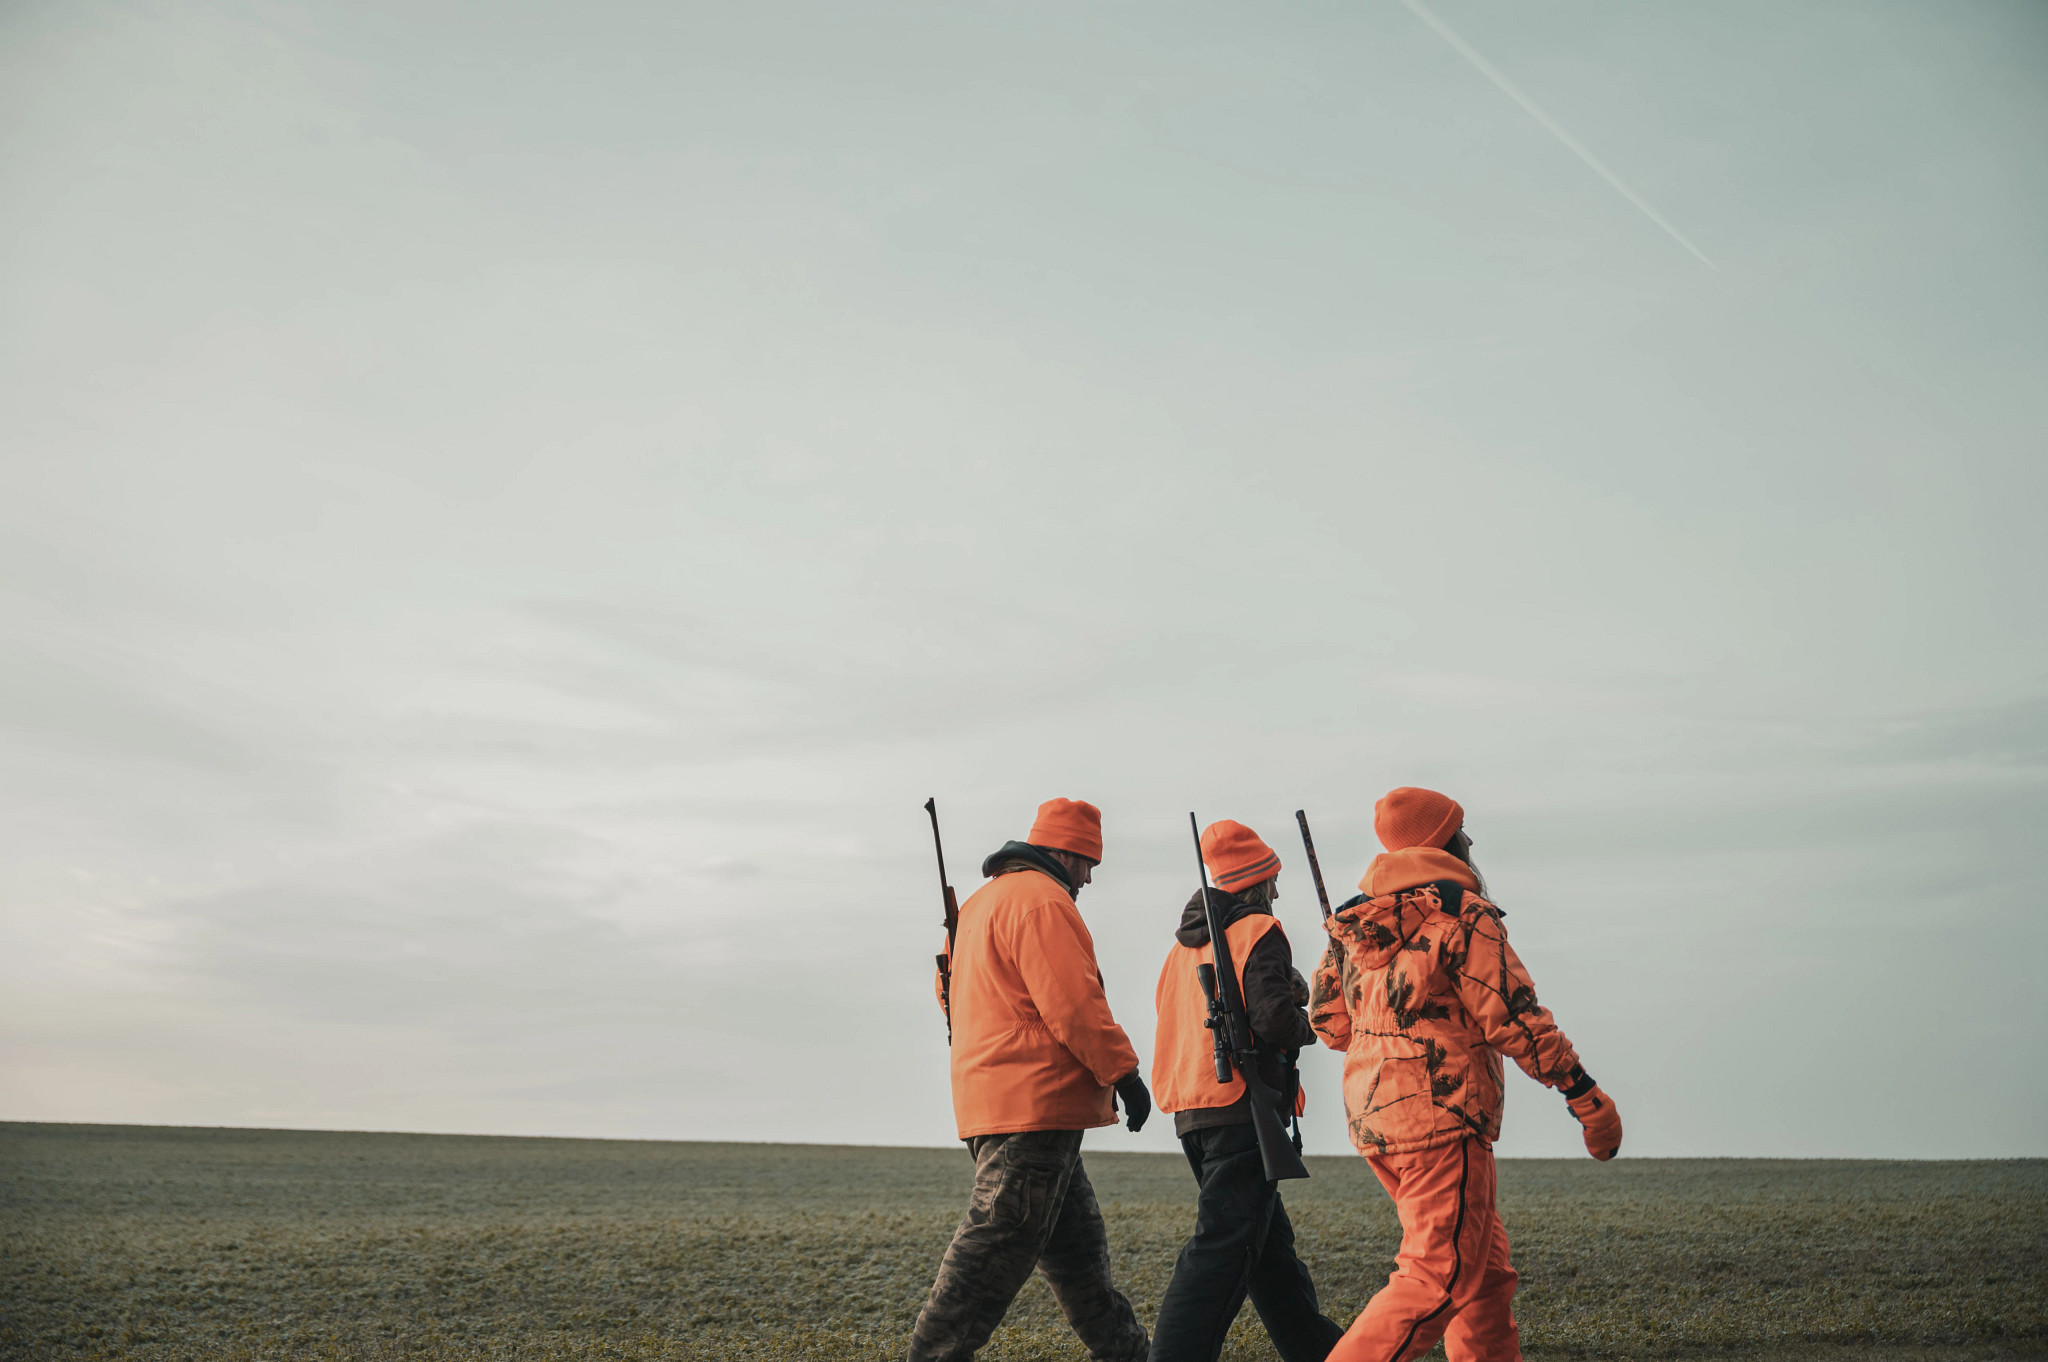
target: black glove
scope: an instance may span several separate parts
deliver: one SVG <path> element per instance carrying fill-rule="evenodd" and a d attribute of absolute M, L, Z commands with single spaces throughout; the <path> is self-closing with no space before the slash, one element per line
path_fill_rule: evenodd
<path fill-rule="evenodd" d="M 1134 1069 L 1131 1073 L 1120 1079 L 1114 1085 L 1116 1094 L 1122 1100 L 1127 1119 L 1127 1129 L 1133 1133 L 1139 1132 L 1152 1111 L 1152 1102 L 1149 1092 L 1138 1071 Z"/>
<path fill-rule="evenodd" d="M 1298 969 L 1291 969 L 1291 996 L 1294 1007 L 1306 1008 L 1310 1001 L 1310 992 L 1309 985 Z"/>

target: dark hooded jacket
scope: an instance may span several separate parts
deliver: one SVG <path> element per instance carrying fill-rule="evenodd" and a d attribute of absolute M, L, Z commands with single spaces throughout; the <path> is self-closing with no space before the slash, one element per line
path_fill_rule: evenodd
<path fill-rule="evenodd" d="M 1245 1007 L 1260 1052 L 1260 1075 L 1268 1087 L 1281 1094 L 1291 1115 L 1292 1091 L 1290 1073 L 1292 1052 L 1315 1042 L 1316 1036 L 1305 1011 L 1294 1003 L 1294 968 L 1285 932 L 1268 930 L 1249 953 L 1242 970 Z M 1250 1123 L 1249 1092 L 1230 1106 L 1192 1109 L 1175 1113 L 1176 1135 L 1184 1135 L 1196 1129 Z M 1196 891 L 1189 901 L 1174 937 L 1182 945 L 1196 949 L 1210 942 L 1202 891 Z M 1225 927 L 1254 913 L 1270 913 L 1270 906 L 1213 889 Z"/>

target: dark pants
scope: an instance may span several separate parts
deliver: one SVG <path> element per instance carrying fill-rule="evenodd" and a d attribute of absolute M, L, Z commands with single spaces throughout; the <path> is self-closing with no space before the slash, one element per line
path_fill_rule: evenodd
<path fill-rule="evenodd" d="M 1292 1228 L 1275 1182 L 1266 1180 L 1252 1124 L 1194 1129 L 1181 1140 L 1199 1185 L 1196 1230 L 1179 1255 L 1154 1328 L 1150 1362 L 1214 1362 L 1248 1293 L 1282 1362 L 1321 1362 L 1345 1331 L 1321 1313 L 1311 1275 L 1295 1254 Z"/>
<path fill-rule="evenodd" d="M 1095 1362 L 1144 1362 L 1149 1341 L 1128 1300 L 1113 1286 L 1105 1223 L 1080 1158 L 1081 1131 L 1045 1131 L 979 1136 L 966 1141 L 977 1167 L 970 1205 L 947 1250 L 930 1295 L 915 1324 L 908 1362 L 964 1362 L 986 1343 L 1035 1267 L 1043 1273 L 1065 1316 Z"/>

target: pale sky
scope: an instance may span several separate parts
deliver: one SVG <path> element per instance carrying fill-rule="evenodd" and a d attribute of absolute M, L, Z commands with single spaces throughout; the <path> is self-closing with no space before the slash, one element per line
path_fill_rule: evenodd
<path fill-rule="evenodd" d="M 2048 1155 L 2043 827 L 2048 825 L 2048 647 L 2042 625 L 2048 420 L 2048 7 L 2032 4 L 1432 2 L 1429 10 L 1539 109 L 1549 128 L 1399 0 L 1331 6 L 60 3 L 0 8 L 0 1118 L 917 1144 L 952 1141 L 943 1029 L 928 988 L 939 913 L 922 800 L 938 796 L 957 884 L 1054 794 L 1103 807 L 1107 857 L 1083 899 L 1116 1013 L 1150 1063 L 1153 986 L 1193 876 L 1185 815 L 1247 821 L 1282 854 L 1282 917 L 1304 957 L 1320 937 L 1291 811 L 1306 806 L 1338 893 L 1365 868 L 1373 799 L 1398 783 L 1452 792 L 1539 992 L 1622 1110 L 1633 1155 Z M 1561 1100 L 1512 1079 L 1502 1154 L 1576 1152 Z M 1309 1059 L 1311 1150 L 1343 1151 L 1337 1055 Z M 1090 1148 L 1171 1149 L 1167 1120 Z"/>

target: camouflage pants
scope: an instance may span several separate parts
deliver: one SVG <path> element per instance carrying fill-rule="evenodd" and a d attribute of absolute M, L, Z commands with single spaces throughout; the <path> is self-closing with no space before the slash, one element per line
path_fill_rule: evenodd
<path fill-rule="evenodd" d="M 967 1362 L 988 1340 L 1035 1267 L 1043 1273 L 1069 1323 L 1096 1362 L 1143 1362 L 1150 1343 L 1128 1300 L 1113 1286 L 1105 1223 L 1080 1158 L 1082 1131 L 1043 1131 L 973 1137 L 967 1142 L 977 1168 L 970 1205 L 948 1248 L 929 1297 L 915 1324 L 908 1362 Z"/>

